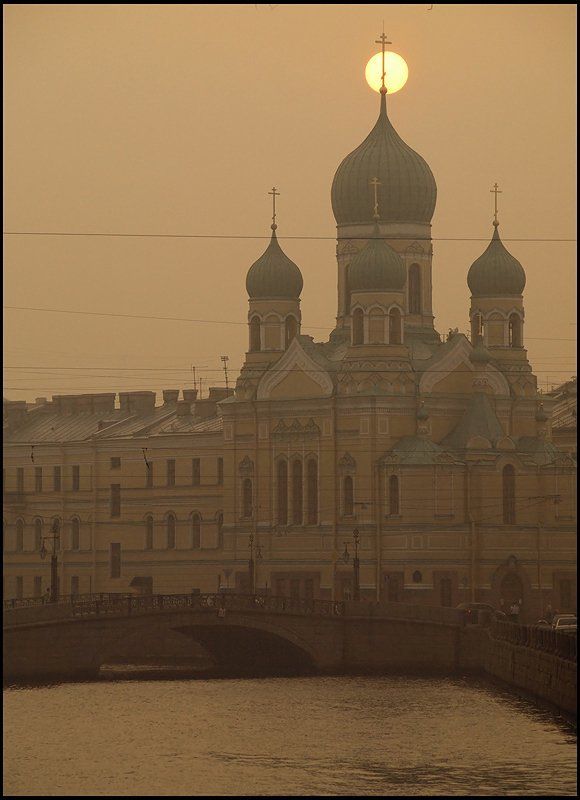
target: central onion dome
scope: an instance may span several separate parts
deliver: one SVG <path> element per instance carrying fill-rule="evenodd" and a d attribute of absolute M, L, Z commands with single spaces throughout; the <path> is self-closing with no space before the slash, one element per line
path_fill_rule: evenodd
<path fill-rule="evenodd" d="M 473 297 L 514 296 L 520 296 L 525 286 L 526 280 L 525 272 L 519 261 L 509 253 L 501 241 L 498 231 L 498 223 L 494 222 L 494 232 L 490 243 L 485 251 L 470 267 L 467 278 L 469 288 Z"/>
<path fill-rule="evenodd" d="M 299 297 L 303 286 L 303 280 L 301 272 L 297 265 L 284 253 L 279 244 L 276 235 L 277 226 L 273 223 L 271 240 L 268 247 L 261 257 L 250 267 L 246 279 L 246 288 L 250 299 L 295 299 Z"/>
<path fill-rule="evenodd" d="M 401 291 L 404 287 L 406 280 L 406 271 L 403 261 L 397 252 L 381 238 L 378 223 L 375 222 L 373 236 L 366 244 L 353 258 L 349 267 L 348 274 L 349 287 L 351 292 L 360 291 Z"/>
<path fill-rule="evenodd" d="M 369 181 L 376 176 L 381 182 L 381 219 L 386 222 L 430 223 L 435 209 L 437 190 L 434 177 L 426 161 L 403 141 L 393 127 L 387 115 L 386 104 L 386 95 L 382 92 L 379 118 L 373 129 L 361 145 L 346 157 L 337 169 L 332 185 L 331 196 L 333 211 L 337 224 L 371 223 L 373 218 L 373 207 L 369 191 Z"/>

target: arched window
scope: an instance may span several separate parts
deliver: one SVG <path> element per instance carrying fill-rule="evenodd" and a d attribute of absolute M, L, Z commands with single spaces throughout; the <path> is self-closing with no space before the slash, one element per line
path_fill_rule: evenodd
<path fill-rule="evenodd" d="M 420 314 L 422 305 L 421 300 L 421 275 L 420 266 L 417 264 L 412 264 L 409 269 L 409 313 L 414 314 Z"/>
<path fill-rule="evenodd" d="M 192 549 L 201 549 L 201 520 L 200 515 L 196 513 L 192 517 Z"/>
<path fill-rule="evenodd" d="M 242 486 L 242 501 L 243 511 L 242 516 L 249 519 L 252 515 L 253 498 L 252 485 L 252 480 L 249 478 L 244 478 Z"/>
<path fill-rule="evenodd" d="M 154 541 L 154 521 L 152 516 L 147 516 L 145 522 L 145 550 L 152 550 Z"/>
<path fill-rule="evenodd" d="M 176 519 L 174 514 L 170 513 L 167 518 L 167 549 L 175 549 L 176 545 Z"/>
<path fill-rule="evenodd" d="M 369 318 L 369 343 L 373 344 L 376 343 L 385 343 L 385 323 L 384 325 L 385 315 L 379 308 L 375 308 L 370 311 Z"/>
<path fill-rule="evenodd" d="M 261 326 L 259 317 L 256 316 L 251 319 L 250 324 L 250 352 L 257 352 L 261 350 Z"/>
<path fill-rule="evenodd" d="M 483 328 L 482 315 L 479 313 L 477 313 L 472 316 L 471 323 L 471 342 L 474 347 L 477 345 L 483 335 Z"/>
<path fill-rule="evenodd" d="M 218 511 L 217 518 L 217 524 L 218 544 L 218 548 L 223 548 L 223 513 Z"/>
<path fill-rule="evenodd" d="M 344 479 L 343 485 L 344 493 L 344 516 L 354 516 L 354 503 L 353 478 L 348 474 Z"/>
<path fill-rule="evenodd" d="M 360 345 L 364 343 L 364 317 L 362 309 L 358 308 L 353 312 L 352 319 L 352 324 L 353 328 L 352 333 L 352 345 Z"/>
<path fill-rule="evenodd" d="M 283 525 L 287 525 L 288 521 L 288 469 L 287 462 L 282 459 L 278 462 L 277 473 L 277 516 L 278 524 Z"/>
<path fill-rule="evenodd" d="M 399 478 L 395 475 L 391 475 L 389 479 L 389 511 L 390 515 L 398 515 L 400 511 Z"/>
<path fill-rule="evenodd" d="M 307 520 L 308 524 L 314 525 L 318 524 L 318 474 L 317 461 L 312 458 L 307 461 Z"/>
<path fill-rule="evenodd" d="M 522 347 L 522 327 L 521 320 L 518 314 L 512 313 L 509 318 L 508 332 L 509 338 L 509 347 L 518 348 Z"/>
<path fill-rule="evenodd" d="M 287 349 L 291 342 L 297 335 L 298 326 L 296 318 L 293 316 L 287 316 L 285 322 L 285 349 Z"/>
<path fill-rule="evenodd" d="M 78 519 L 74 518 L 71 522 L 71 550 L 76 551 L 80 549 L 80 523 Z"/>
<path fill-rule="evenodd" d="M 42 548 L 42 519 L 36 519 L 34 523 L 34 548 L 38 553 Z"/>
<path fill-rule="evenodd" d="M 292 523 L 300 525 L 303 523 L 303 475 L 302 462 L 296 458 L 292 465 Z"/>
<path fill-rule="evenodd" d="M 399 309 L 393 308 L 389 313 L 389 344 L 402 344 L 401 319 L 401 315 Z"/>
<path fill-rule="evenodd" d="M 16 523 L 16 552 L 22 552 L 24 548 L 24 523 L 22 519 L 18 519 Z"/>
<path fill-rule="evenodd" d="M 503 468 L 502 475 L 503 514 L 503 520 L 504 524 L 515 524 L 515 471 L 513 465 L 507 465 Z"/>

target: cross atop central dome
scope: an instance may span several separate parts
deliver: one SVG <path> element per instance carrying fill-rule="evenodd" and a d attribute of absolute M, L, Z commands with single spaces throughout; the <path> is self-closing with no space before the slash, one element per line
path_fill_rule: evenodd
<path fill-rule="evenodd" d="M 373 205 L 369 191 L 369 183 L 375 175 L 381 183 L 381 218 L 382 222 L 430 223 L 435 209 L 437 190 L 434 177 L 426 161 L 403 141 L 394 128 L 387 115 L 386 93 L 382 91 L 380 99 L 380 113 L 374 128 L 363 142 L 343 160 L 337 170 L 332 184 L 331 197 L 334 216 L 338 225 L 373 223 Z"/>

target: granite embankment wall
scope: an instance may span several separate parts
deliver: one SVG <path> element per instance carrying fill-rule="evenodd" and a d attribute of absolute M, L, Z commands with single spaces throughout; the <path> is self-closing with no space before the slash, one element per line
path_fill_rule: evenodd
<path fill-rule="evenodd" d="M 570 715 L 576 715 L 577 701 L 577 661 L 570 658 L 565 658 L 556 653 L 514 643 L 505 639 L 495 638 L 491 629 L 484 629 L 483 633 L 485 637 L 481 652 L 483 670 L 486 674 L 528 694 L 547 702 Z"/>

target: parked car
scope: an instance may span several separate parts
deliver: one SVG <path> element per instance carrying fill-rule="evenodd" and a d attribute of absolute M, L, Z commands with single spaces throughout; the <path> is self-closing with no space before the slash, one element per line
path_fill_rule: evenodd
<path fill-rule="evenodd" d="M 568 614 L 566 615 L 559 615 L 555 617 L 552 623 L 552 628 L 557 631 L 562 632 L 577 632 L 577 619 L 576 615 Z"/>

